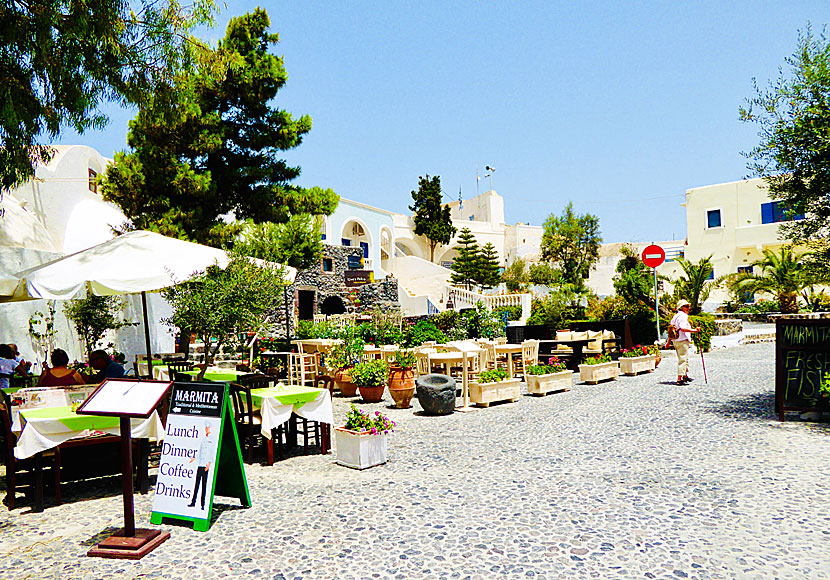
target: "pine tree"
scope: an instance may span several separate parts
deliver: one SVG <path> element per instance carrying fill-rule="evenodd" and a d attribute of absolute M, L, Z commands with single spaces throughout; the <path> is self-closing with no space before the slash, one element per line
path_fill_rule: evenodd
<path fill-rule="evenodd" d="M 477 275 L 479 268 L 479 255 L 481 250 L 474 236 L 469 229 L 465 227 L 460 231 L 456 248 L 458 254 L 454 260 L 452 267 L 453 273 L 451 277 L 452 284 L 462 285 L 469 290 L 476 282 Z"/>
<path fill-rule="evenodd" d="M 481 250 L 479 254 L 478 266 L 475 279 L 476 283 L 484 289 L 492 288 L 498 285 L 501 281 L 501 267 L 499 257 L 496 248 L 489 241 Z"/>
<path fill-rule="evenodd" d="M 436 246 L 440 244 L 445 245 L 449 243 L 456 232 L 456 228 L 452 224 L 449 206 L 442 204 L 440 177 L 436 176 L 431 179 L 427 176 L 419 179 L 419 190 L 410 192 L 415 203 L 408 208 L 413 212 L 414 231 L 415 235 L 423 235 L 428 241 L 430 249 L 430 262 L 434 261 L 434 253 Z"/>

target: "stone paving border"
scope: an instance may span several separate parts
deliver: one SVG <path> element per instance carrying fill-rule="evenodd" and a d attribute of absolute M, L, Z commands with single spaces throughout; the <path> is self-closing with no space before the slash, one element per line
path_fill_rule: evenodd
<path fill-rule="evenodd" d="M 165 578 L 372 579 L 606 578 L 715 579 L 830 578 L 830 425 L 797 421 L 778 422 L 773 413 L 774 345 L 756 344 L 707 353 L 708 385 L 703 384 L 699 356 L 690 357 L 696 380 L 684 388 L 674 385 L 675 362 L 670 354 L 655 372 L 592 386 L 576 383 L 571 391 L 443 417 L 426 417 L 412 411 L 388 408 L 392 400 L 360 407 L 389 413 L 400 425 L 390 442 L 390 463 L 361 472 L 335 465 L 333 456 L 292 457 L 271 467 L 248 466 L 253 508 L 221 506 L 208 533 L 165 525 L 173 537 L 141 562 L 89 559 L 82 556 L 103 530 L 121 525 L 121 502 L 117 485 L 84 486 L 85 499 L 78 499 L 74 486 L 67 491 L 67 503 L 36 514 L 0 507 L 0 579 Z M 148 526 L 151 496 L 136 496 L 137 524 Z M 351 400 L 335 398 L 335 417 L 343 417 Z"/>

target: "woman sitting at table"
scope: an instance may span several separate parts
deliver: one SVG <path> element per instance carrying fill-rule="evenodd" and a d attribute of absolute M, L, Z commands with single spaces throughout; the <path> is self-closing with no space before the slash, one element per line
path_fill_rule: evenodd
<path fill-rule="evenodd" d="M 51 354 L 50 358 L 52 366 L 51 368 L 46 368 L 41 375 L 38 382 L 38 387 L 48 387 L 69 386 L 79 384 L 85 384 L 86 382 L 80 373 L 67 367 L 69 360 L 67 353 L 61 349 L 55 349 Z"/>
<path fill-rule="evenodd" d="M 0 344 L 0 388 L 9 388 L 9 378 L 16 372 L 25 372 L 25 364 L 15 360 L 13 349 L 7 344 Z"/>

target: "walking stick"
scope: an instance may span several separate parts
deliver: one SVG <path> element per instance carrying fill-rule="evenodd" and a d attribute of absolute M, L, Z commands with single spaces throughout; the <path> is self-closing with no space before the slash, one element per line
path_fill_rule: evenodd
<path fill-rule="evenodd" d="M 706 384 L 708 385 L 708 381 L 706 372 L 705 361 L 702 347 L 698 344 L 699 340 L 695 340 L 695 344 L 698 349 L 699 349 L 701 356 L 702 365 L 705 383 Z"/>

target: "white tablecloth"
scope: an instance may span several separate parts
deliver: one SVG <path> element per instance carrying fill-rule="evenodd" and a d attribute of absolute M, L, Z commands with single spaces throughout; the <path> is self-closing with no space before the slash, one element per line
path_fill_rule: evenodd
<path fill-rule="evenodd" d="M 76 431 L 71 430 L 58 419 L 41 419 L 28 419 L 19 436 L 14 452 L 17 459 L 23 459 L 33 456 L 38 453 L 58 446 L 62 443 L 76 437 L 82 437 L 91 435 L 90 430 Z M 148 419 L 131 419 L 131 429 L 132 437 L 136 439 L 146 438 L 160 441 L 164 436 L 164 428 L 158 414 L 155 410 Z M 114 428 L 100 430 L 103 432 L 116 435 L 120 434 L 120 426 L 115 426 Z"/>
<path fill-rule="evenodd" d="M 271 439 L 271 430 L 288 421 L 292 412 L 307 419 L 330 424 L 334 422 L 331 396 L 328 390 L 321 390 L 320 395 L 313 401 L 299 405 L 285 404 L 272 397 L 263 397 L 262 402 L 261 413 L 262 419 L 261 432 L 264 437 Z"/>

